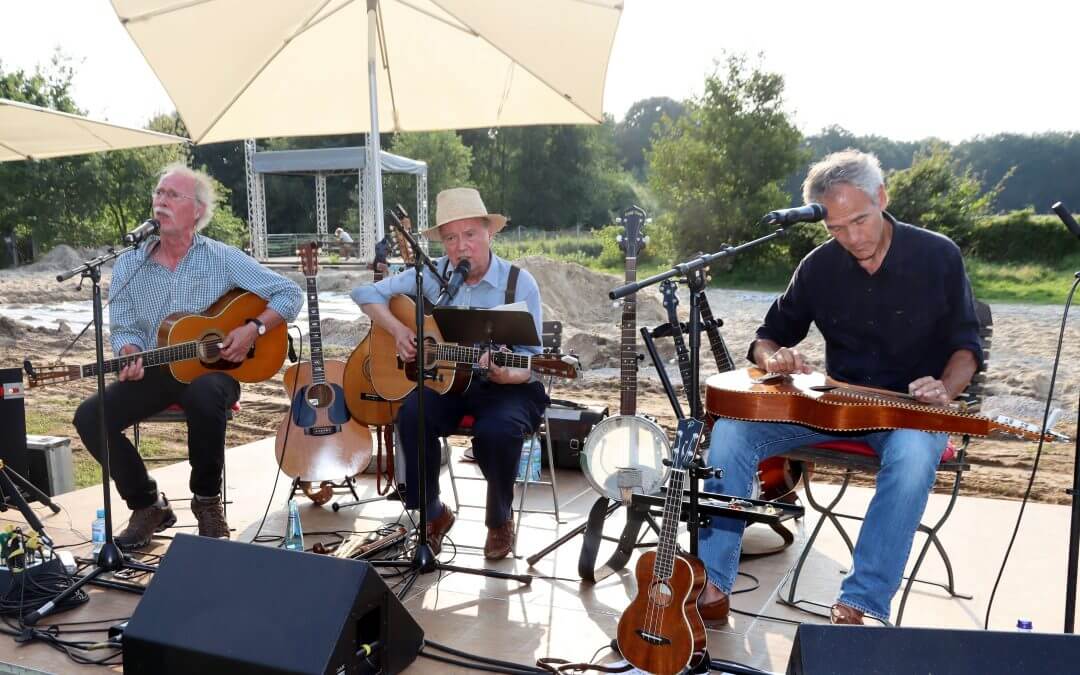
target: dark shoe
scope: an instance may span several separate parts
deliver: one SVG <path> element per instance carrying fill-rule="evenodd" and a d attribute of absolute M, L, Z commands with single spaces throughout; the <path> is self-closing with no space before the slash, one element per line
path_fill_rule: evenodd
<path fill-rule="evenodd" d="M 708 603 L 698 602 L 698 608 L 703 620 L 714 626 L 727 626 L 730 608 L 730 599 L 728 594 L 723 593 L 718 599 Z"/>
<path fill-rule="evenodd" d="M 130 551 L 144 547 L 150 543 L 153 535 L 173 526 L 177 519 L 168 502 L 162 494 L 165 506 L 154 505 L 134 510 L 125 529 L 115 536 L 114 541 L 122 551 Z"/>
<path fill-rule="evenodd" d="M 442 541 L 444 537 L 451 528 L 455 521 L 455 517 L 452 511 L 444 504 L 440 503 L 442 510 L 438 515 L 431 518 L 427 524 L 427 535 L 428 543 L 434 555 L 440 555 L 442 548 Z"/>
<path fill-rule="evenodd" d="M 489 560 L 499 560 L 504 558 L 511 552 L 514 539 L 514 526 L 513 517 L 512 519 L 500 526 L 488 529 L 488 534 L 484 549 L 485 558 Z"/>
<path fill-rule="evenodd" d="M 831 607 L 830 614 L 830 623 L 834 625 L 863 625 L 864 612 L 838 602 Z"/>
<path fill-rule="evenodd" d="M 191 510 L 197 519 L 199 536 L 214 538 L 229 538 L 230 534 L 229 527 L 226 521 L 221 497 L 219 496 L 214 499 L 205 501 L 196 497 L 191 500 Z"/>

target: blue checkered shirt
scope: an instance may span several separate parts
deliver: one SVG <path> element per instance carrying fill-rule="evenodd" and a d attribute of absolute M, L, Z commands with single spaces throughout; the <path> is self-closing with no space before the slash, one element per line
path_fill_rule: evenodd
<path fill-rule="evenodd" d="M 138 249 L 127 253 L 118 258 L 113 270 L 109 291 L 110 332 L 113 351 L 117 354 L 124 345 L 133 344 L 144 350 L 157 347 L 157 330 L 167 316 L 179 312 L 190 314 L 204 311 L 225 293 L 234 288 L 242 288 L 268 300 L 268 306 L 282 316 L 285 321 L 293 321 L 303 305 L 303 293 L 296 283 L 264 267 L 248 255 L 233 247 L 195 233 L 192 246 L 174 271 L 146 258 L 159 239 L 152 237 Z"/>

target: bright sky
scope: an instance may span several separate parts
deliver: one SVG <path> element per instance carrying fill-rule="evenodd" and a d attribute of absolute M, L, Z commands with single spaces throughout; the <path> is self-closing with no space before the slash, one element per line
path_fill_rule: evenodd
<path fill-rule="evenodd" d="M 1075 86 L 1077 49 L 1067 28 L 1080 24 L 1080 3 L 1045 0 L 1010 1 L 920 0 L 885 4 L 854 0 L 736 2 L 728 0 L 627 0 L 606 80 L 605 109 L 619 119 L 634 101 L 659 94 L 679 99 L 701 93 L 703 79 L 726 50 L 763 55 L 763 66 L 785 76 L 787 107 L 804 133 L 815 133 L 828 124 L 838 124 L 858 134 L 877 134 L 904 141 L 933 136 L 956 142 L 979 134 L 1079 129 L 1080 89 Z M 141 127 L 155 113 L 169 111 L 174 107 L 117 20 L 108 0 L 0 0 L 0 60 L 5 70 L 45 64 L 57 45 L 76 60 L 75 99 L 93 117 Z"/>

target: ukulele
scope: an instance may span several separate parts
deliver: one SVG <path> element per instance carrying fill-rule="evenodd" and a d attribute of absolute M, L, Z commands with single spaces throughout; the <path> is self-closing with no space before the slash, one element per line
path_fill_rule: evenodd
<path fill-rule="evenodd" d="M 226 293 L 202 313 L 194 314 L 175 313 L 165 318 L 158 330 L 158 348 L 107 360 L 103 364 L 103 373 L 117 373 L 127 365 L 141 358 L 144 368 L 168 365 L 175 379 L 183 383 L 189 383 L 201 375 L 212 372 L 224 372 L 240 382 L 261 382 L 273 377 L 279 370 L 285 359 L 287 326 L 283 322 L 256 339 L 244 360 L 237 363 L 220 357 L 221 341 L 234 329 L 244 324 L 249 317 L 257 316 L 267 307 L 267 301 L 255 294 L 241 289 L 233 289 Z M 35 366 L 27 360 L 24 364 L 30 388 L 97 376 L 98 364 Z"/>
<path fill-rule="evenodd" d="M 293 364 L 284 375 L 284 388 L 291 396 L 290 410 L 279 426 L 274 452 L 284 474 L 304 482 L 315 482 L 350 478 L 362 472 L 371 460 L 372 438 L 368 427 L 351 417 L 346 406 L 344 390 L 341 383 L 345 365 L 342 361 L 323 359 L 317 282 L 318 264 L 318 243 L 312 242 L 299 250 L 302 270 L 306 279 L 309 322 L 310 361 Z"/>
<path fill-rule="evenodd" d="M 659 675 L 675 675 L 698 663 L 705 656 L 706 642 L 705 626 L 696 602 L 707 584 L 704 564 L 694 557 L 678 551 L 677 538 L 684 491 L 688 478 L 688 469 L 695 455 L 704 423 L 692 418 L 684 418 L 678 422 L 661 528 L 656 550 L 647 552 L 640 557 L 635 569 L 638 593 L 619 619 L 617 637 L 619 650 L 626 660 L 638 669 Z"/>
<path fill-rule="evenodd" d="M 365 424 L 373 426 L 384 426 L 393 423 L 401 403 L 395 400 L 389 400 L 381 396 L 376 390 L 371 377 L 371 329 L 356 346 L 347 360 L 343 380 L 347 406 L 353 417 Z M 374 272 L 374 282 L 380 281 L 383 277 L 380 263 L 386 263 L 390 254 L 393 242 L 397 243 L 398 251 L 406 265 L 412 265 L 413 255 L 411 249 L 396 228 L 391 227 L 395 237 L 388 236 L 378 243 L 375 250 L 375 259 L 372 265 Z M 411 229 L 411 223 L 407 214 L 399 205 L 393 209 L 406 229 Z"/>

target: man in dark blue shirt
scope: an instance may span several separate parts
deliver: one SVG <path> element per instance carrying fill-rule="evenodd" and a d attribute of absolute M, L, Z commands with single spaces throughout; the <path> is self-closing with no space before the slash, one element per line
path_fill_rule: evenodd
<path fill-rule="evenodd" d="M 875 156 L 851 150 L 828 156 L 811 168 L 802 189 L 805 202 L 820 202 L 827 208 L 826 227 L 832 239 L 808 254 L 798 266 L 786 291 L 772 304 L 748 351 L 748 358 L 758 367 L 773 373 L 808 373 L 812 371 L 797 348 L 813 321 L 826 341 L 826 372 L 838 380 L 906 392 L 927 403 L 947 404 L 964 390 L 982 358 L 973 299 L 958 247 L 949 238 L 898 221 L 885 211 L 888 201 L 880 166 Z M 857 436 L 875 450 L 881 461 L 876 493 L 870 504 L 853 556 L 853 564 L 830 615 L 833 623 L 862 624 L 864 613 L 886 621 L 935 477 L 936 468 L 947 441 L 945 434 L 903 429 Z M 709 491 L 748 496 L 760 461 L 769 457 L 838 437 L 800 425 L 718 419 L 712 430 L 709 464 L 724 469 L 724 477 L 705 481 Z M 715 519 L 711 527 L 702 531 L 699 552 L 710 578 L 700 602 L 704 619 L 726 624 L 730 593 L 737 571 L 743 524 L 733 519 Z"/>

